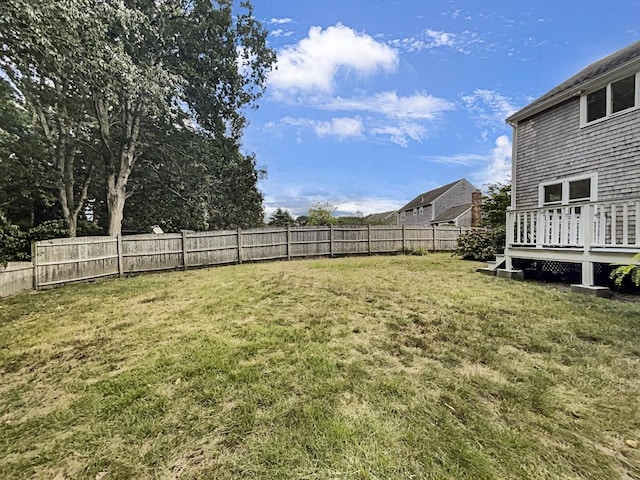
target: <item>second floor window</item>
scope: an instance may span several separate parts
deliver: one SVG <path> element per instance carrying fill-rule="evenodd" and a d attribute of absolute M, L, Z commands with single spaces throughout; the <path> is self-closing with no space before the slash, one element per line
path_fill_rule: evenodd
<path fill-rule="evenodd" d="M 587 124 L 620 112 L 639 106 L 640 102 L 639 95 L 640 74 L 633 74 L 610 83 L 602 87 L 583 96 L 582 105 L 582 125 Z"/>

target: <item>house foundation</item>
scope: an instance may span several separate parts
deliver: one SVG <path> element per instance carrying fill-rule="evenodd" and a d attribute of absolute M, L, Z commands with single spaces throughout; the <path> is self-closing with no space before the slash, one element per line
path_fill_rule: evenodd
<path fill-rule="evenodd" d="M 611 292 L 608 287 L 594 286 L 588 286 L 580 284 L 575 284 L 571 285 L 571 292 L 594 296 L 600 298 L 611 298 Z"/>
<path fill-rule="evenodd" d="M 502 278 L 520 281 L 524 281 L 524 271 L 515 269 L 496 269 L 496 277 Z"/>

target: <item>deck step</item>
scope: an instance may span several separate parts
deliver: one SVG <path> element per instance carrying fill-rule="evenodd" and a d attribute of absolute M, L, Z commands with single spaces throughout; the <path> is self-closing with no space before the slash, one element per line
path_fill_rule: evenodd
<path fill-rule="evenodd" d="M 487 264 L 487 269 L 495 271 L 496 270 L 504 265 L 505 261 L 505 257 L 501 255 L 497 255 L 495 261 L 488 261 Z"/>

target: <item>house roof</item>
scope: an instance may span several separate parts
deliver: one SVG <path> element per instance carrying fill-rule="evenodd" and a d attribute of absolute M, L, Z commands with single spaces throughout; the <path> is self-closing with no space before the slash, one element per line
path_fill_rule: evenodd
<path fill-rule="evenodd" d="M 458 183 L 466 179 L 459 179 L 459 180 L 437 188 L 423 193 L 417 196 L 407 204 L 400 209 L 400 211 L 404 211 L 413 209 L 421 206 L 425 206 L 430 204 L 439 197 Z"/>
<path fill-rule="evenodd" d="M 459 217 L 470 210 L 473 204 L 469 203 L 468 204 L 456 206 L 450 208 L 436 217 L 431 223 L 444 223 L 454 221 Z"/>
<path fill-rule="evenodd" d="M 380 213 L 376 213 L 368 215 L 366 218 L 368 221 L 377 223 L 379 222 L 381 223 L 387 221 L 391 219 L 391 217 L 394 217 L 393 220 L 395 220 L 395 215 L 397 214 L 397 211 L 393 210 L 395 211 L 389 211 Z"/>
<path fill-rule="evenodd" d="M 640 41 L 637 41 L 589 65 L 576 74 L 554 88 L 508 118 L 506 122 L 513 123 L 545 110 L 566 100 L 581 93 L 582 89 L 592 83 L 604 76 L 635 61 L 640 62 Z"/>

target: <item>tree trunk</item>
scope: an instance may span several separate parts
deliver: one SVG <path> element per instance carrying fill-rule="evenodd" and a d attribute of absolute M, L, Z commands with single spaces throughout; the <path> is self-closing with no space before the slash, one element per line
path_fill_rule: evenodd
<path fill-rule="evenodd" d="M 140 99 L 136 102 L 129 100 L 123 101 L 121 114 L 122 132 L 122 137 L 114 144 L 111 132 L 108 105 L 102 96 L 95 96 L 94 102 L 103 148 L 103 155 L 106 173 L 107 205 L 109 217 L 109 235 L 114 236 L 121 233 L 125 202 L 128 196 L 126 188 L 127 182 L 135 162 L 135 154 L 139 133 L 141 116 L 143 108 Z"/>
<path fill-rule="evenodd" d="M 126 196 L 126 182 L 124 183 L 114 175 L 107 178 L 107 205 L 109 213 L 109 235 L 114 236 L 120 234 L 122 226 L 124 208 Z"/>
<path fill-rule="evenodd" d="M 93 175 L 93 162 L 89 162 L 89 170 L 80 188 L 80 194 L 76 197 L 75 193 L 76 183 L 75 171 L 76 151 L 76 140 L 73 132 L 79 130 L 79 124 L 70 119 L 65 105 L 57 105 L 53 112 L 48 114 L 38 105 L 36 105 L 37 116 L 47 142 L 51 158 L 51 163 L 57 170 L 60 176 L 58 186 L 58 197 L 66 225 L 69 231 L 69 237 L 75 237 L 77 233 L 78 215 L 87 199 L 89 186 Z"/>

